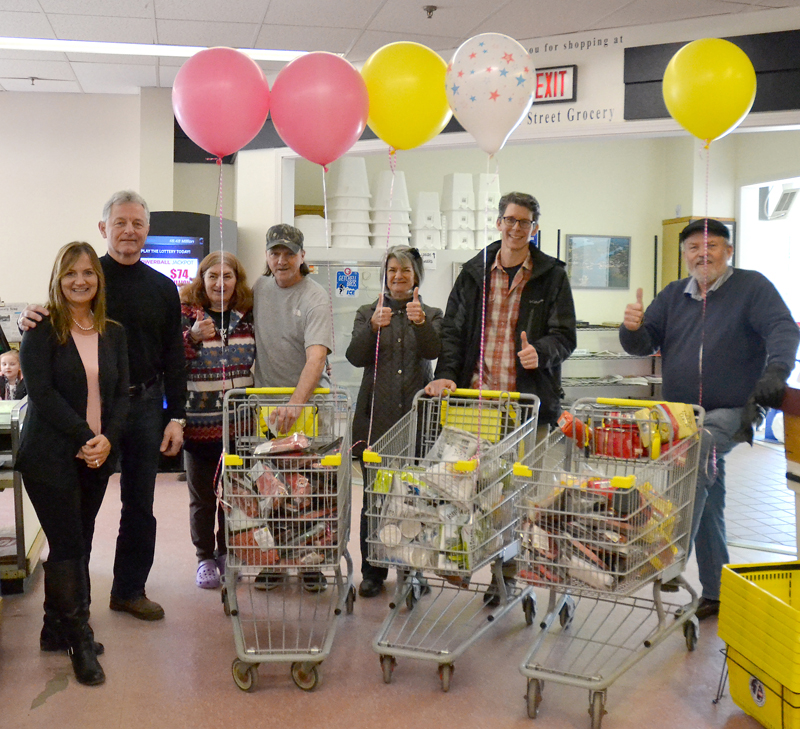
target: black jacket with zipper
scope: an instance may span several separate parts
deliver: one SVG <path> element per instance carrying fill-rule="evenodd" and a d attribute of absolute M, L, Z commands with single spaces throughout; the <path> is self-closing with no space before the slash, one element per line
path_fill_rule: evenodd
<path fill-rule="evenodd" d="M 515 351 L 521 350 L 520 333 L 525 330 L 528 342 L 537 350 L 539 361 L 538 369 L 526 370 L 516 361 L 516 389 L 520 392 L 537 395 L 541 400 L 539 423 L 554 425 L 560 415 L 561 383 L 561 365 L 576 348 L 576 319 L 572 295 L 564 263 L 543 253 L 530 243 L 530 252 L 533 264 L 531 277 L 522 292 L 518 319 L 515 328 Z M 435 379 L 451 379 L 461 388 L 469 388 L 479 360 L 481 340 L 481 306 L 483 285 L 490 280 L 491 268 L 500 249 L 500 240 L 487 246 L 485 268 L 483 251 L 465 263 L 450 294 L 442 327 L 442 350 L 436 367 Z"/>

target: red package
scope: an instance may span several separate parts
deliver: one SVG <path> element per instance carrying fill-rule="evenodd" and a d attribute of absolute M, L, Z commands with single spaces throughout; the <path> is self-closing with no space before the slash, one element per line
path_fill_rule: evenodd
<path fill-rule="evenodd" d="M 615 458 L 628 459 L 639 458 L 644 455 L 645 449 L 641 442 L 639 430 L 635 423 L 625 423 L 621 422 L 617 425 L 594 428 L 594 445 L 596 454 Z"/>
<path fill-rule="evenodd" d="M 272 455 L 300 451 L 309 447 L 310 441 L 308 437 L 301 433 L 295 433 L 284 438 L 273 439 L 259 445 L 254 451 L 254 455 Z"/>
<path fill-rule="evenodd" d="M 230 503 L 230 507 L 238 509 L 250 518 L 260 518 L 259 503 L 259 497 L 248 489 L 236 483 L 232 483 L 230 487 L 231 494 L 229 499 Z M 225 513 L 231 513 L 227 508 Z"/>
<path fill-rule="evenodd" d="M 233 556 L 241 562 L 241 564 L 249 566 L 269 566 L 278 564 L 280 560 L 279 554 L 276 549 L 272 549 L 262 550 L 255 538 L 256 529 L 251 529 L 246 531 L 236 533 L 230 536 L 229 549 Z"/>
<path fill-rule="evenodd" d="M 262 462 L 258 461 L 250 472 L 251 478 L 260 494 L 265 497 L 268 497 L 266 501 L 267 511 L 280 507 L 282 497 L 288 496 L 288 491 L 284 483 L 278 478 L 274 474 L 271 469 Z"/>
<path fill-rule="evenodd" d="M 312 490 L 310 481 L 303 474 L 295 472 L 284 472 L 282 475 L 288 488 L 293 504 L 302 509 L 309 507 L 311 504 L 311 498 Z"/>

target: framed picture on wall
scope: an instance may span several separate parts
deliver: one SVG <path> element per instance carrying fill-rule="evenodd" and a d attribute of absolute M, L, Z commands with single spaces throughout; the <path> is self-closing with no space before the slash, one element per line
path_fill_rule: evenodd
<path fill-rule="evenodd" d="M 573 289 L 605 288 L 610 289 L 629 289 L 630 253 L 631 238 L 620 236 L 568 235 L 566 237 L 566 256 L 568 275 Z"/>

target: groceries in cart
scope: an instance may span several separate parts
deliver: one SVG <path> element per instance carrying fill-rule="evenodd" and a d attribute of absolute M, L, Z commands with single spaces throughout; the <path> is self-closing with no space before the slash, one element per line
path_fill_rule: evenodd
<path fill-rule="evenodd" d="M 670 498 L 659 493 L 649 481 L 638 480 L 635 474 L 608 477 L 587 467 L 584 473 L 552 472 L 534 482 L 521 499 L 524 514 L 521 525 L 520 577 L 533 584 L 552 585 L 580 585 L 603 591 L 620 589 L 627 580 L 640 581 L 645 574 L 662 570 L 678 558 L 679 550 L 675 544 L 676 508 Z"/>
<path fill-rule="evenodd" d="M 338 545 L 338 459 L 326 466 L 326 456 L 340 452 L 342 437 L 311 437 L 301 433 L 295 433 L 290 436 L 262 441 L 252 449 L 247 468 L 236 469 L 229 474 L 226 499 L 223 505 L 226 511 L 231 557 L 248 566 L 310 566 L 333 561 L 327 553 Z"/>
<path fill-rule="evenodd" d="M 697 432 L 697 428 L 693 406 L 681 403 L 655 402 L 650 406 L 633 411 L 610 411 L 599 415 L 596 410 L 563 412 L 557 423 L 564 435 L 573 439 L 589 453 L 612 458 L 627 459 L 651 458 L 656 459 Z"/>
<path fill-rule="evenodd" d="M 504 501 L 504 481 L 493 477 L 496 468 L 483 467 L 476 456 L 479 452 L 479 440 L 476 434 L 445 425 L 419 465 L 408 465 L 377 470 L 372 489 L 373 494 L 383 494 L 377 526 L 375 557 L 391 564 L 447 573 L 472 569 L 471 556 L 478 552 L 489 552 L 502 546 L 502 539 L 497 529 L 501 519 L 498 508 Z M 480 440 L 481 453 L 492 446 L 491 442 Z M 505 486 L 512 480 L 509 472 Z"/>

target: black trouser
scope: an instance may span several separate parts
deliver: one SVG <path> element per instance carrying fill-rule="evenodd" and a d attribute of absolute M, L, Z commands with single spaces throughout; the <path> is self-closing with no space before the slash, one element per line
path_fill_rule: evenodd
<path fill-rule="evenodd" d="M 367 538 L 369 534 L 369 521 L 367 515 L 368 502 L 366 490 L 366 471 L 363 461 L 359 458 L 364 486 L 364 493 L 360 519 L 360 539 L 361 561 L 361 572 L 363 578 L 376 582 L 382 582 L 388 577 L 388 568 L 376 566 L 369 563 L 367 559 L 368 549 Z"/>
<path fill-rule="evenodd" d="M 218 468 L 222 445 L 220 444 L 215 456 L 210 452 L 201 452 L 185 451 L 185 460 L 187 472 L 187 481 L 190 497 L 190 528 L 192 541 L 195 547 L 198 560 L 214 559 L 215 555 L 222 555 L 226 553 L 224 513 L 216 498 L 214 478 Z"/>
<path fill-rule="evenodd" d="M 88 468 L 81 459 L 76 459 L 75 464 L 69 464 L 51 479 L 41 480 L 25 476 L 24 484 L 49 543 L 49 562 L 57 562 L 80 559 L 85 556 L 88 564 L 96 519 L 106 491 L 108 475 L 102 475 L 95 469 Z"/>

